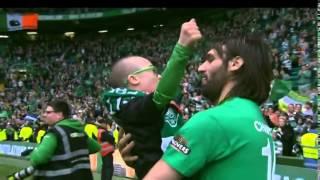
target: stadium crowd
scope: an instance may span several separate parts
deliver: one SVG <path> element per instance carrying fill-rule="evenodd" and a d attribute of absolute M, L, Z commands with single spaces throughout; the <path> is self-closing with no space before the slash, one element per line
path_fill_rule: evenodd
<path fill-rule="evenodd" d="M 19 42 L 13 41 L 1 52 L 0 61 L 3 70 L 7 70 L 0 90 L 0 140 L 22 140 L 37 142 L 38 131 L 45 127 L 38 120 L 45 103 L 54 98 L 63 98 L 73 105 L 73 117 L 80 119 L 85 123 L 104 118 L 110 119 L 108 111 L 103 106 L 100 100 L 100 96 L 103 90 L 109 88 L 108 81 L 111 64 L 119 58 L 130 55 L 139 55 L 150 59 L 157 65 L 159 73 L 164 68 L 175 43 L 179 28 L 164 28 L 145 31 L 127 32 L 110 36 L 102 34 L 92 36 L 88 35 L 79 35 L 72 39 L 59 39 L 44 35 L 39 35 L 37 41 Z M 202 59 L 199 54 L 203 54 L 210 42 L 209 40 L 228 35 L 250 32 L 260 32 L 265 38 L 272 48 L 274 63 L 274 75 L 277 79 L 291 82 L 293 89 L 301 95 L 306 96 L 309 100 L 300 104 L 290 104 L 285 111 L 279 108 L 277 101 L 268 100 L 261 109 L 269 123 L 274 129 L 274 136 L 284 148 L 278 153 L 288 155 L 296 155 L 291 153 L 294 146 L 302 135 L 313 130 L 317 127 L 316 109 L 317 101 L 317 68 L 316 45 L 316 9 L 307 9 L 287 8 L 285 9 L 244 9 L 229 11 L 228 20 L 211 24 L 198 21 L 203 33 L 204 41 L 198 45 L 199 52 L 195 55 L 188 65 L 187 72 L 181 85 L 181 92 L 177 99 L 186 120 L 195 113 L 211 106 L 209 102 L 201 96 L 200 87 L 201 78 L 196 70 Z M 33 129 L 29 137 L 20 134 L 24 126 Z M 289 153 L 284 153 L 287 146 L 289 147 Z M 9 134 L 5 139 L 1 133 Z M 115 124 L 112 130 L 116 130 Z M 16 137 L 12 134 L 16 133 Z"/>

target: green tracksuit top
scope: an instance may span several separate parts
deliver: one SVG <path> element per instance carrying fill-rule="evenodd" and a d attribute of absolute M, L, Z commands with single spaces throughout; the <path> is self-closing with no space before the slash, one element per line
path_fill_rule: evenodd
<path fill-rule="evenodd" d="M 50 160 L 54 153 L 56 149 L 57 145 L 57 136 L 52 133 L 47 133 L 43 138 L 43 139 L 40 144 L 37 145 L 37 146 L 30 155 L 30 159 L 31 165 L 35 166 L 47 163 Z M 57 125 L 61 126 L 65 126 L 76 129 L 80 131 L 84 132 L 84 127 L 79 120 L 71 119 L 65 119 L 58 122 L 57 121 Z M 100 151 L 101 148 L 98 142 L 91 138 L 88 138 L 87 142 L 88 144 L 89 153 L 94 153 Z"/>

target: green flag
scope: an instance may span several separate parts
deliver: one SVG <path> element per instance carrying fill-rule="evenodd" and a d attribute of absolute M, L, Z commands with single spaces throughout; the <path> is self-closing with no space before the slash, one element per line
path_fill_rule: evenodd
<path fill-rule="evenodd" d="M 286 112 L 287 112 L 289 103 L 290 104 L 303 104 L 311 100 L 310 99 L 308 96 L 304 96 L 300 94 L 299 93 L 294 91 L 290 91 L 287 95 L 278 100 L 278 107 L 281 111 Z"/>
<path fill-rule="evenodd" d="M 276 79 L 273 82 L 273 83 L 270 95 L 270 99 L 273 101 L 277 101 L 281 98 L 287 95 L 290 91 L 292 86 L 291 81 L 288 81 Z"/>
<path fill-rule="evenodd" d="M 9 116 L 8 112 L 6 111 L 1 111 L 0 114 L 0 118 L 8 118 Z"/>

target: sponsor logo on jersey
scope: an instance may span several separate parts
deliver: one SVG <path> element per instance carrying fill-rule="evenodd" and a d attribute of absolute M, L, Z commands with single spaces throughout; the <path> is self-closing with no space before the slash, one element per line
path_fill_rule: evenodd
<path fill-rule="evenodd" d="M 167 122 L 170 126 L 171 127 L 177 127 L 178 118 L 178 114 L 174 112 L 175 111 L 171 108 L 169 108 L 165 115 L 165 122 Z"/>
<path fill-rule="evenodd" d="M 191 149 L 187 146 L 187 142 L 186 141 L 182 136 L 178 135 L 174 137 L 170 143 L 171 146 L 178 151 L 179 151 L 186 155 L 190 153 Z"/>

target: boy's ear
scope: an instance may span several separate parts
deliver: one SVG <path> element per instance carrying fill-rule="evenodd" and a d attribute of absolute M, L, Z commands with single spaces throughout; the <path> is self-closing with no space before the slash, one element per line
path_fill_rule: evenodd
<path fill-rule="evenodd" d="M 140 79 L 136 76 L 134 75 L 129 75 L 127 79 L 128 83 L 128 85 L 130 85 L 134 86 L 139 84 L 140 83 Z"/>

